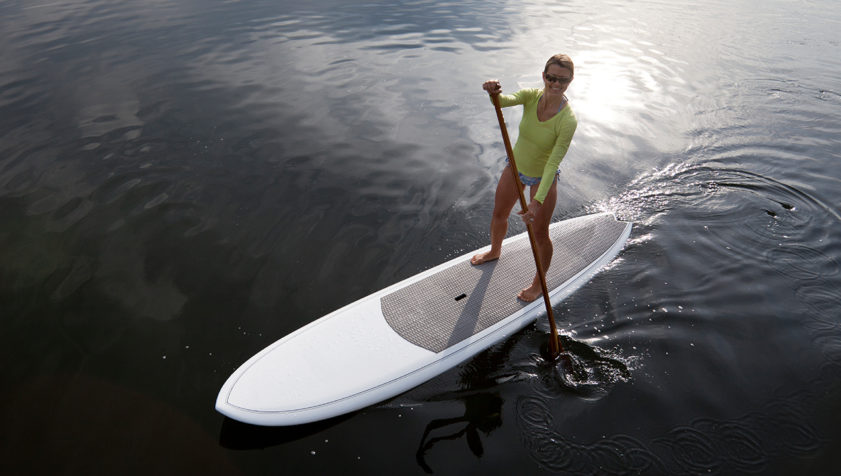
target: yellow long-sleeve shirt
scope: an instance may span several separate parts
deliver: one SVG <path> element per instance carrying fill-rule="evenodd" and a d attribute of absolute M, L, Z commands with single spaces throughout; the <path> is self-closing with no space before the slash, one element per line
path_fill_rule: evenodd
<path fill-rule="evenodd" d="M 549 120 L 542 122 L 537 118 L 537 106 L 543 93 L 542 89 L 523 89 L 511 95 L 499 95 L 501 107 L 524 105 L 523 116 L 519 126 L 519 135 L 513 150 L 516 164 L 519 172 L 530 177 L 541 177 L 541 181 L 534 199 L 542 204 L 554 180 L 554 176 L 569 147 L 577 125 L 577 120 L 569 104 Z"/>

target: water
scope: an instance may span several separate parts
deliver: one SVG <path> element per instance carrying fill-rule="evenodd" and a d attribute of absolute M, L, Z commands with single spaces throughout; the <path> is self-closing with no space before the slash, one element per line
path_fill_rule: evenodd
<path fill-rule="evenodd" d="M 41 0 L 0 2 L 0 294 L 2 371 L 0 467 L 3 473 L 320 473 L 327 472 L 651 474 L 827 474 L 839 465 L 841 406 L 841 186 L 841 59 L 838 55 L 841 9 L 829 0 L 794 2 L 515 2 L 130 2 Z M 556 309 L 575 369 L 540 358 L 548 326 L 543 320 L 459 367 L 395 399 L 337 420 L 290 429 L 255 428 L 226 420 L 212 409 L 216 394 L 230 371 L 267 344 L 338 307 L 486 243 L 493 189 L 504 155 L 492 108 L 480 86 L 484 79 L 499 78 L 507 91 L 538 85 L 543 62 L 556 51 L 569 53 L 578 67 L 568 94 L 581 124 L 563 165 L 556 220 L 605 209 L 637 224 L 621 258 Z M 514 136 L 519 115 L 505 112 Z"/>

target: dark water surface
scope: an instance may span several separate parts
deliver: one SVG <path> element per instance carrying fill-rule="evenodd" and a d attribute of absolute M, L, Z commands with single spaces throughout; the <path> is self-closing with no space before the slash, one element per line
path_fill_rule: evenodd
<path fill-rule="evenodd" d="M 591 2 L 377 2 L 0 0 L 0 338 L 2 361 L 0 474 L 180 473 L 184 474 L 461 473 L 829 474 L 841 464 L 841 9 L 835 1 Z M 492 107 L 480 87 L 482 80 L 498 77 L 507 91 L 538 85 L 543 62 L 554 52 L 569 52 L 578 67 L 568 94 L 581 124 L 562 169 L 556 220 L 605 209 L 637 224 L 628 245 L 615 263 L 555 310 L 579 374 L 539 358 L 549 325 L 544 320 L 429 383 L 378 406 L 332 421 L 288 429 L 257 428 L 226 420 L 212 409 L 218 389 L 235 367 L 273 341 L 332 310 L 487 242 L 493 192 L 504 154 Z M 520 112 L 506 111 L 514 137 Z"/>

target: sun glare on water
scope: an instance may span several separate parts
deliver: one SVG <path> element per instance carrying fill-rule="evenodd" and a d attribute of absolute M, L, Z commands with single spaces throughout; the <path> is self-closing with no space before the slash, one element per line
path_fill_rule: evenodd
<path fill-rule="evenodd" d="M 630 68 L 623 56 L 609 50 L 579 51 L 575 58 L 576 67 L 575 80 L 570 87 L 570 94 L 574 96 L 576 114 L 581 118 L 587 118 L 584 122 L 597 123 L 603 128 L 615 129 L 625 123 L 632 121 L 639 104 L 638 94 L 634 89 Z"/>

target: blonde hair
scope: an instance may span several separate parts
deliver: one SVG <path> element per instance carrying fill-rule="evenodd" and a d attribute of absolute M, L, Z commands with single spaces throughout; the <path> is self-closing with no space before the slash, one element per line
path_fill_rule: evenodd
<path fill-rule="evenodd" d="M 569 70 L 574 77 L 574 65 L 572 59 L 568 55 L 564 54 L 556 54 L 549 58 L 545 65 L 544 72 L 545 73 L 547 72 L 549 67 L 553 64 L 555 64 L 561 67 Z"/>

